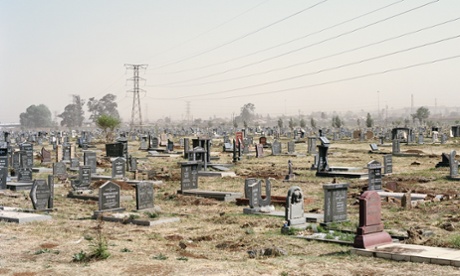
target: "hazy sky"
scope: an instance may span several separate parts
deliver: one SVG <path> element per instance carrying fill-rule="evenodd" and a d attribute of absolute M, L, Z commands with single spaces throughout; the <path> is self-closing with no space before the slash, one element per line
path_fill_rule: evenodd
<path fill-rule="evenodd" d="M 256 113 L 273 116 L 307 114 L 313 111 L 343 111 L 350 110 L 372 112 L 387 105 L 390 110 L 410 105 L 412 93 L 415 106 L 455 106 L 460 104 L 460 0 L 348 0 L 226 0 L 123 0 L 0 0 L 0 92 L 1 97 L 0 122 L 18 122 L 20 113 L 33 104 L 46 104 L 53 113 L 60 114 L 76 93 L 86 100 L 91 97 L 100 98 L 108 93 L 116 94 L 120 113 L 125 120 L 130 121 L 132 105 L 132 82 L 127 81 L 133 74 L 132 70 L 126 70 L 124 64 L 148 64 L 147 70 L 140 70 L 140 76 L 146 80 L 139 85 L 146 92 L 140 94 L 143 118 L 153 120 L 169 116 L 173 119 L 185 118 L 186 102 L 190 100 L 190 110 L 194 118 L 227 117 L 238 114 L 245 103 L 255 103 Z"/>

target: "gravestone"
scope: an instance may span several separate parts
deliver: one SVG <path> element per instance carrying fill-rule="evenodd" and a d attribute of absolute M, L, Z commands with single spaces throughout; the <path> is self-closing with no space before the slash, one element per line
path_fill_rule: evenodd
<path fill-rule="evenodd" d="M 167 149 L 169 152 L 173 152 L 174 150 L 174 145 L 173 141 L 172 141 L 168 139 L 167 142 Z"/>
<path fill-rule="evenodd" d="M 237 148 L 240 143 L 243 144 L 243 138 L 244 140 L 243 132 L 241 131 L 237 132 L 235 134 L 236 147 L 237 145 Z"/>
<path fill-rule="evenodd" d="M 392 156 L 391 154 L 387 154 L 383 156 L 384 166 L 384 175 L 391 174 L 392 174 Z"/>
<path fill-rule="evenodd" d="M 191 161 L 193 162 L 182 162 L 181 165 L 181 191 L 186 190 L 197 189 L 198 187 L 198 168 L 199 162 L 195 162 Z"/>
<path fill-rule="evenodd" d="M 288 191 L 286 199 L 285 214 L 286 225 L 283 226 L 282 233 L 286 227 L 291 227 L 301 229 L 306 229 L 306 218 L 304 214 L 304 196 L 301 188 L 297 186 L 292 186 Z"/>
<path fill-rule="evenodd" d="M 404 209 L 408 210 L 412 208 L 411 199 L 411 193 L 409 190 L 406 194 L 405 192 L 401 198 L 401 207 Z"/>
<path fill-rule="evenodd" d="M 71 183 L 73 189 L 76 190 L 87 190 L 90 188 L 91 182 L 91 167 L 87 166 L 81 166 L 79 169 L 79 177 L 77 180 L 73 180 Z"/>
<path fill-rule="evenodd" d="M 272 155 L 277 155 L 281 154 L 282 149 L 281 147 L 281 143 L 277 141 L 274 141 L 272 144 Z"/>
<path fill-rule="evenodd" d="M 106 156 L 109 157 L 123 157 L 124 155 L 124 147 L 123 143 L 110 143 L 112 144 L 107 144 L 105 145 L 106 151 Z"/>
<path fill-rule="evenodd" d="M 447 135 L 443 133 L 442 135 L 441 133 L 441 144 L 445 144 L 447 140 Z"/>
<path fill-rule="evenodd" d="M 140 182 L 136 184 L 136 209 L 139 210 L 145 209 L 149 209 L 154 207 L 154 191 L 153 184 L 148 182 Z"/>
<path fill-rule="evenodd" d="M 148 150 L 147 136 L 143 136 L 141 137 L 140 148 L 138 149 L 143 150 Z"/>
<path fill-rule="evenodd" d="M 73 169 L 78 169 L 79 165 L 80 167 L 80 162 L 78 158 L 71 158 L 70 163 L 70 168 Z"/>
<path fill-rule="evenodd" d="M 264 136 L 263 136 L 259 138 L 259 144 L 263 144 L 261 145 L 264 146 L 267 144 L 267 138 Z"/>
<path fill-rule="evenodd" d="M 418 142 L 418 144 L 423 144 L 424 142 L 424 136 L 421 132 L 419 135 Z"/>
<path fill-rule="evenodd" d="M 0 148 L 0 168 L 8 168 L 8 147 L 4 147 L 6 146 Z"/>
<path fill-rule="evenodd" d="M 121 208 L 120 201 L 120 186 L 113 182 L 109 181 L 108 181 L 99 188 L 99 212 L 106 211 L 121 211 L 125 209 Z"/>
<path fill-rule="evenodd" d="M 374 152 L 379 150 L 377 144 L 373 143 L 370 144 L 371 151 L 375 151 Z"/>
<path fill-rule="evenodd" d="M 168 139 L 166 133 L 161 133 L 160 136 L 160 146 L 162 146 L 166 147 L 167 145 L 167 141 Z"/>
<path fill-rule="evenodd" d="M 317 173 L 320 172 L 326 172 L 330 171 L 330 167 L 329 167 L 327 154 L 329 147 L 330 143 L 327 137 L 323 136 L 319 137 L 321 144 L 322 145 L 318 145 L 318 152 L 317 169 Z"/>
<path fill-rule="evenodd" d="M 21 166 L 21 152 L 19 151 L 14 151 L 12 155 L 12 166 L 14 171 L 17 172 Z"/>
<path fill-rule="evenodd" d="M 0 169 L 0 190 L 3 190 L 7 188 L 7 181 L 8 173 L 8 169 L 4 167 L 3 167 L 1 168 Z"/>
<path fill-rule="evenodd" d="M 45 179 L 37 179 L 33 181 L 33 184 L 30 192 L 30 196 L 33 206 L 34 210 L 44 210 L 48 208 L 48 206 L 50 199 L 51 194 L 50 189 Z"/>
<path fill-rule="evenodd" d="M 291 153 L 295 153 L 295 142 L 293 141 L 291 141 L 287 143 L 288 151 L 288 153 L 293 154 Z"/>
<path fill-rule="evenodd" d="M 441 156 L 442 161 L 441 159 L 441 161 L 437 163 L 435 167 L 437 168 L 440 167 L 449 167 L 450 165 L 450 155 L 446 153 L 442 153 Z"/>
<path fill-rule="evenodd" d="M 189 158 L 189 149 L 190 145 L 189 142 L 189 138 L 184 138 L 184 159 L 188 160 Z"/>
<path fill-rule="evenodd" d="M 84 151 L 84 165 L 87 166 L 91 167 L 91 171 L 92 173 L 96 173 L 97 165 L 97 161 L 96 152 L 90 151 Z"/>
<path fill-rule="evenodd" d="M 455 150 L 452 150 L 450 154 L 449 160 L 450 172 L 450 178 L 458 178 L 458 162 L 459 161 L 455 160 L 456 152 Z"/>
<path fill-rule="evenodd" d="M 267 178 L 265 181 L 265 198 L 262 198 L 262 180 L 258 180 L 251 178 L 245 180 L 245 195 L 249 200 L 249 208 L 244 208 L 242 213 L 249 214 L 253 214 L 257 212 L 269 212 L 275 208 L 270 208 L 271 200 L 271 183 Z"/>
<path fill-rule="evenodd" d="M 307 152 L 310 154 L 316 154 L 316 139 L 318 138 L 314 137 L 308 137 Z"/>
<path fill-rule="evenodd" d="M 381 199 L 379 194 L 375 191 L 365 191 L 359 198 L 359 226 L 357 229 L 357 234 L 354 241 L 354 247 L 368 249 L 379 245 L 391 243 L 392 241 L 391 236 L 384 231 L 384 226 L 381 220 Z"/>
<path fill-rule="evenodd" d="M 53 175 L 59 179 L 61 180 L 65 180 L 68 176 L 67 171 L 66 164 L 62 162 L 57 162 L 53 164 Z"/>
<path fill-rule="evenodd" d="M 347 183 L 340 184 L 323 184 L 324 196 L 324 223 L 328 223 L 337 222 L 347 221 L 347 195 L 349 184 Z"/>
<path fill-rule="evenodd" d="M 48 184 L 50 191 L 50 196 L 48 204 L 48 208 L 53 208 L 54 206 L 54 176 L 52 175 L 48 175 Z"/>
<path fill-rule="evenodd" d="M 257 144 L 256 147 L 256 158 L 260 158 L 264 156 L 263 144 Z"/>
<path fill-rule="evenodd" d="M 63 152 L 63 159 L 61 160 L 66 161 L 70 161 L 71 157 L 72 150 L 71 149 L 71 144 L 69 143 L 64 143 L 62 148 Z"/>
<path fill-rule="evenodd" d="M 159 139 L 157 137 L 153 137 L 152 139 L 151 137 L 151 147 L 155 149 L 159 147 Z"/>
<path fill-rule="evenodd" d="M 369 175 L 368 182 L 368 190 L 382 190 L 382 176 L 381 171 L 382 167 L 380 162 L 373 160 L 367 164 L 367 166 Z"/>
<path fill-rule="evenodd" d="M 21 168 L 18 170 L 17 181 L 23 183 L 32 182 L 33 178 L 33 173 L 31 168 Z"/>
<path fill-rule="evenodd" d="M 117 158 L 112 162 L 112 178 L 124 178 L 126 167 L 125 169 L 126 164 L 125 159 L 121 157 Z"/>
<path fill-rule="evenodd" d="M 21 153 L 22 165 L 23 168 L 32 168 L 33 166 L 33 145 L 31 144 L 25 144 L 25 143 L 20 145 L 20 150 L 24 153 Z"/>
<path fill-rule="evenodd" d="M 129 161 L 129 165 L 131 173 L 132 172 L 134 172 L 138 170 L 137 165 L 137 158 L 130 156 Z"/>
<path fill-rule="evenodd" d="M 392 143 L 392 152 L 393 154 L 397 154 L 400 153 L 400 141 L 398 139 L 394 139 Z"/>
<path fill-rule="evenodd" d="M 46 150 L 44 147 L 41 150 L 41 161 L 42 165 L 44 163 L 50 163 L 51 161 L 51 152 Z"/>
<path fill-rule="evenodd" d="M 293 172 L 293 166 L 291 160 L 288 160 L 288 173 L 285 177 L 285 181 L 295 180 L 295 176 Z"/>

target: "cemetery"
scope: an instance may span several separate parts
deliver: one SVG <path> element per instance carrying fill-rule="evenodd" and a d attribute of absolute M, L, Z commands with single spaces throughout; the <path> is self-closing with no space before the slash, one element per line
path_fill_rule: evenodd
<path fill-rule="evenodd" d="M 26 275 L 91 274 L 99 269 L 98 275 L 104 275 L 102 267 L 112 267 L 116 273 L 131 275 L 163 275 L 189 273 L 212 275 L 254 274 L 277 275 L 337 275 L 337 267 L 341 267 L 344 275 L 422 275 L 430 270 L 436 275 L 452 275 L 460 272 L 460 208 L 458 164 L 456 153 L 460 140 L 452 136 L 444 143 L 420 143 L 410 139 L 398 144 L 398 152 L 390 151 L 399 133 L 390 130 L 382 143 L 377 135 L 340 136 L 329 131 L 312 131 L 302 138 L 282 133 L 260 135 L 247 129 L 224 135 L 183 133 L 172 131 L 150 132 L 117 132 L 115 143 L 107 143 L 104 136 L 96 131 L 85 131 L 85 137 L 92 137 L 81 147 L 80 133 L 43 133 L 41 146 L 20 131 L 0 135 L 0 211 L 2 246 L 8 255 L 0 260 L 0 274 L 9 274 L 13 265 Z M 369 144 L 388 144 L 378 152 L 369 151 Z M 428 153 L 403 156 L 397 152 Z M 153 150 L 163 158 L 151 158 Z M 105 254 L 95 255 L 95 247 Z"/>

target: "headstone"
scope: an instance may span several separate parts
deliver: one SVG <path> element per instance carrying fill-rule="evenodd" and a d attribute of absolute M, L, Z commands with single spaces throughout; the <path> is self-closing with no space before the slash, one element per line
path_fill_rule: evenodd
<path fill-rule="evenodd" d="M 455 160 L 456 152 L 455 150 L 452 150 L 450 154 L 449 160 L 450 170 L 450 178 L 457 178 L 458 176 L 458 162 L 459 161 Z"/>
<path fill-rule="evenodd" d="M 17 181 L 23 183 L 32 182 L 33 178 L 32 168 L 21 168 L 18 170 Z"/>
<path fill-rule="evenodd" d="M 72 152 L 71 148 L 71 144 L 69 143 L 64 143 L 62 148 L 63 152 L 63 159 L 61 160 L 66 161 L 70 161 L 71 157 L 71 152 Z"/>
<path fill-rule="evenodd" d="M 8 169 L 4 167 L 1 167 L 0 170 L 0 190 L 6 189 L 7 187 L 7 181 L 8 173 Z"/>
<path fill-rule="evenodd" d="M 293 172 L 293 166 L 291 160 L 288 160 L 288 173 L 285 178 L 285 182 L 286 181 L 294 180 L 295 178 L 295 176 Z"/>
<path fill-rule="evenodd" d="M 167 142 L 167 149 L 169 152 L 173 152 L 174 150 L 174 145 L 173 141 L 172 141 L 168 139 Z"/>
<path fill-rule="evenodd" d="M 392 143 L 392 152 L 393 154 L 397 154 L 400 153 L 400 141 L 398 139 L 394 139 Z"/>
<path fill-rule="evenodd" d="M 141 139 L 140 146 L 140 150 L 148 150 L 147 136 L 142 136 Z"/>
<path fill-rule="evenodd" d="M 71 158 L 70 163 L 70 168 L 73 169 L 78 169 L 79 165 L 80 167 L 80 162 L 78 158 Z"/>
<path fill-rule="evenodd" d="M 294 186 L 289 189 L 286 199 L 285 219 L 287 222 L 288 226 L 293 226 L 300 225 L 302 226 L 306 224 L 306 219 L 304 215 L 304 196 L 302 191 L 300 187 Z"/>
<path fill-rule="evenodd" d="M 373 143 L 370 144 L 371 151 L 378 151 L 379 150 L 377 144 Z"/>
<path fill-rule="evenodd" d="M 130 156 L 129 161 L 130 171 L 133 172 L 137 171 L 138 170 L 137 165 L 137 158 Z"/>
<path fill-rule="evenodd" d="M 62 162 L 57 162 L 53 164 L 53 175 L 59 179 L 61 180 L 66 179 L 68 175 L 67 172 L 66 164 Z"/>
<path fill-rule="evenodd" d="M 21 152 L 19 151 L 14 151 L 12 157 L 12 166 L 14 171 L 17 172 L 21 166 Z"/>
<path fill-rule="evenodd" d="M 318 138 L 321 140 L 321 145 L 318 145 L 318 153 L 317 168 L 317 172 L 326 172 L 330 171 L 330 167 L 329 167 L 327 154 L 329 147 L 329 141 L 326 137 L 322 136 Z"/>
<path fill-rule="evenodd" d="M 0 168 L 8 168 L 8 147 L 1 147 L 0 150 Z"/>
<path fill-rule="evenodd" d="M 368 171 L 369 175 L 368 182 L 368 190 L 382 190 L 382 178 L 381 169 L 382 169 L 381 165 L 382 164 L 377 161 L 373 160 L 367 164 Z"/>
<path fill-rule="evenodd" d="M 21 144 L 20 146 L 20 150 L 24 152 L 24 154 L 21 153 L 22 157 L 22 167 L 25 168 L 32 168 L 33 166 L 33 145 L 31 144 Z"/>
<path fill-rule="evenodd" d="M 109 157 L 123 157 L 124 155 L 124 147 L 123 143 L 114 143 L 110 144 L 107 144 L 105 145 L 106 149 L 106 156 Z"/>
<path fill-rule="evenodd" d="M 120 202 L 120 188 L 117 184 L 110 181 L 108 181 L 99 188 L 99 211 L 117 211 L 121 209 Z"/>
<path fill-rule="evenodd" d="M 443 133 L 442 135 L 441 133 L 441 144 L 445 144 L 447 140 L 447 135 Z"/>
<path fill-rule="evenodd" d="M 281 154 L 282 151 L 281 144 L 279 141 L 274 141 L 272 144 L 272 155 L 277 155 Z"/>
<path fill-rule="evenodd" d="M 41 163 L 50 163 L 51 161 L 51 152 L 46 150 L 47 149 L 43 148 L 41 150 Z"/>
<path fill-rule="evenodd" d="M 295 142 L 293 141 L 289 141 L 287 144 L 288 149 L 288 153 L 292 154 L 293 153 L 295 152 Z"/>
<path fill-rule="evenodd" d="M 384 166 L 384 175 L 391 174 L 393 173 L 392 168 L 392 156 L 391 154 L 387 154 L 383 156 Z"/>
<path fill-rule="evenodd" d="M 124 178 L 126 169 L 125 167 L 126 165 L 125 159 L 121 157 L 117 158 L 112 162 L 112 178 Z"/>
<path fill-rule="evenodd" d="M 166 133 L 161 133 L 160 136 L 160 146 L 165 146 L 166 148 L 167 144 L 167 140 L 168 140 Z"/>
<path fill-rule="evenodd" d="M 136 209 L 139 210 L 153 208 L 154 206 L 154 191 L 153 184 L 148 182 L 140 182 L 136 184 Z"/>
<path fill-rule="evenodd" d="M 316 154 L 316 139 L 318 138 L 314 137 L 308 137 L 308 141 L 307 152 L 310 154 Z"/>
<path fill-rule="evenodd" d="M 48 204 L 48 208 L 53 208 L 54 206 L 54 176 L 52 175 L 48 175 L 48 184 L 50 191 L 50 196 Z"/>
<path fill-rule="evenodd" d="M 418 144 L 423 144 L 424 142 L 424 137 L 423 133 L 420 133 L 419 136 L 418 140 Z"/>
<path fill-rule="evenodd" d="M 264 146 L 267 144 L 267 138 L 264 136 L 263 136 L 259 138 L 259 144 L 263 144 L 261 145 Z"/>
<path fill-rule="evenodd" d="M 404 209 L 408 210 L 412 208 L 411 199 L 411 193 L 409 190 L 406 194 L 405 192 L 401 198 L 401 207 Z"/>
<path fill-rule="evenodd" d="M 189 142 L 189 138 L 184 138 L 184 159 L 188 160 L 189 158 L 189 146 L 190 146 Z"/>
<path fill-rule="evenodd" d="M 96 173 L 97 165 L 97 161 L 96 152 L 92 151 L 84 151 L 84 165 L 87 166 L 91 167 L 91 171 L 92 173 Z"/>
<path fill-rule="evenodd" d="M 33 207 L 36 210 L 43 210 L 48 208 L 48 206 L 51 194 L 50 189 L 45 179 L 37 179 L 32 182 L 34 183 L 33 184 L 30 193 L 30 197 L 32 201 Z"/>
<path fill-rule="evenodd" d="M 271 199 L 271 183 L 267 178 L 265 181 L 265 198 L 262 198 L 262 180 L 250 179 L 246 179 L 245 184 L 245 192 L 246 196 L 249 200 L 249 208 L 246 208 L 242 211 L 246 214 L 252 214 L 256 212 L 268 212 L 271 210 L 266 208 L 270 207 Z"/>
<path fill-rule="evenodd" d="M 186 190 L 197 189 L 198 187 L 198 162 L 184 162 L 182 163 L 181 164 L 181 191 Z"/>
<path fill-rule="evenodd" d="M 157 137 L 153 137 L 151 140 L 152 143 L 151 144 L 152 148 L 158 148 L 159 146 L 159 139 Z"/>
<path fill-rule="evenodd" d="M 375 191 L 365 191 L 359 198 L 359 226 L 357 229 L 357 234 L 354 241 L 354 247 L 368 249 L 379 245 L 391 243 L 392 241 L 391 237 L 388 233 L 384 232 L 384 226 L 381 220 L 381 199 L 379 194 Z"/>
<path fill-rule="evenodd" d="M 244 132 L 238 131 L 240 132 L 236 132 L 235 135 L 236 144 L 237 146 L 241 143 L 243 143 L 243 138 L 244 140 L 243 133 Z"/>
<path fill-rule="evenodd" d="M 71 183 L 74 190 L 87 190 L 90 188 L 91 182 L 91 167 L 87 166 L 81 166 L 79 169 L 79 178 Z"/>
<path fill-rule="evenodd" d="M 264 156 L 263 145 L 264 144 L 257 144 L 256 147 L 256 158 L 260 158 Z"/>
<path fill-rule="evenodd" d="M 349 185 L 348 183 L 344 183 L 340 184 L 323 184 L 324 196 L 324 223 L 338 222 L 347 221 L 347 193 Z"/>

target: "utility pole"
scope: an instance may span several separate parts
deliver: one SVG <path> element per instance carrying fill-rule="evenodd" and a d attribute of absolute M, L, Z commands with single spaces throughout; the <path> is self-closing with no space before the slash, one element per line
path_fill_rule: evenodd
<path fill-rule="evenodd" d="M 140 99 L 139 93 L 140 91 L 145 92 L 145 90 L 139 88 L 139 81 L 140 79 L 145 80 L 139 77 L 139 69 L 146 69 L 148 65 L 146 64 L 125 64 L 126 69 L 132 69 L 133 71 L 133 78 L 127 80 L 133 81 L 133 90 L 129 90 L 128 92 L 133 92 L 133 99 L 131 119 L 131 123 L 130 127 L 132 131 L 136 125 L 140 127 L 141 130 L 142 128 L 142 117 Z"/>

